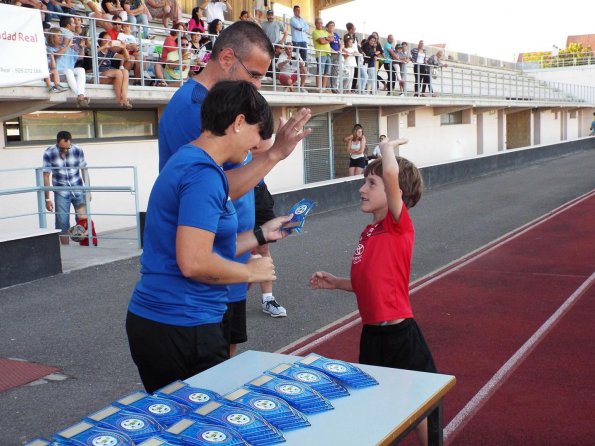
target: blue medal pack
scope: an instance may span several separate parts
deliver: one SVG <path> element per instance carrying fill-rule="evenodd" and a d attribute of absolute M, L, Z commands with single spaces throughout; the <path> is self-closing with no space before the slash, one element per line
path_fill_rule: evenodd
<path fill-rule="evenodd" d="M 142 413 L 151 417 L 158 421 L 161 425 L 167 428 L 186 416 L 190 412 L 189 408 L 173 400 L 150 395 L 142 391 L 138 391 L 120 399 L 113 403 L 113 405 L 128 411 Z"/>
<path fill-rule="evenodd" d="M 134 446 L 133 439 L 125 433 L 111 429 L 105 429 L 88 422 L 83 421 L 54 434 L 57 444 L 61 445 L 78 446 L 92 446 L 99 445 L 122 446 Z"/>
<path fill-rule="evenodd" d="M 128 435 L 135 443 L 143 441 L 164 431 L 164 428 L 153 418 L 144 414 L 127 411 L 111 405 L 104 408 L 99 411 L 89 415 L 84 420 L 99 427 L 117 431 Z"/>
<path fill-rule="evenodd" d="M 221 395 L 215 392 L 205 389 L 193 387 L 182 381 L 174 381 L 174 382 L 158 390 L 154 394 L 155 396 L 173 400 L 194 410 L 199 408 L 212 401 L 222 401 L 223 399 Z"/>
<path fill-rule="evenodd" d="M 249 446 L 239 433 L 233 430 L 217 425 L 205 423 L 197 420 L 183 419 L 167 429 L 165 438 L 172 438 L 180 443 L 172 443 L 186 446 Z"/>
<path fill-rule="evenodd" d="M 329 359 L 313 353 L 296 363 L 296 364 L 325 373 L 334 379 L 349 387 L 356 388 L 363 388 L 378 385 L 378 382 L 371 376 L 359 368 L 347 362 L 333 359 Z"/>
<path fill-rule="evenodd" d="M 269 375 L 263 375 L 246 384 L 245 387 L 249 388 L 258 392 L 265 393 L 282 398 L 295 408 L 300 411 L 306 414 L 310 414 L 322 412 L 334 409 L 331 403 L 319 393 L 307 385 L 296 381 L 283 379 Z"/>
<path fill-rule="evenodd" d="M 236 430 L 249 443 L 254 446 L 263 446 L 276 444 L 284 442 L 285 440 L 281 432 L 269 423 L 259 414 L 249 409 L 228 403 L 212 401 L 191 413 L 191 417 L 200 421 L 219 425 Z"/>
<path fill-rule="evenodd" d="M 311 200 L 304 198 L 297 203 L 293 205 L 288 214 L 293 214 L 291 220 L 283 225 L 283 229 L 289 233 L 295 232 L 300 233 L 304 225 L 306 217 L 312 210 L 315 206 L 315 202 Z"/>
<path fill-rule="evenodd" d="M 272 425 L 283 431 L 297 429 L 310 426 L 306 416 L 290 405 L 283 399 L 270 395 L 245 388 L 240 388 L 223 396 L 232 403 L 252 410 L 258 413 Z"/>
<path fill-rule="evenodd" d="M 298 365 L 285 363 L 276 366 L 266 371 L 265 373 L 284 379 L 291 379 L 308 385 L 328 399 L 334 399 L 349 396 L 349 392 L 340 384 L 335 381 L 325 373 Z"/>

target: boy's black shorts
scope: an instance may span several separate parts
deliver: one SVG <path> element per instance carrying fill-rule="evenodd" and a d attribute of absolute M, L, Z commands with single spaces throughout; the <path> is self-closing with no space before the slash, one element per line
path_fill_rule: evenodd
<path fill-rule="evenodd" d="M 148 393 L 152 393 L 157 390 L 176 380 L 183 380 L 189 378 L 222 362 L 229 359 L 228 346 L 220 323 L 215 323 L 196 326 L 177 326 L 165 324 L 150 320 L 128 312 L 126 320 L 126 327 L 132 359 L 137 366 L 143 385 Z"/>
<path fill-rule="evenodd" d="M 237 302 L 232 302 L 227 304 L 227 310 L 223 318 L 223 329 L 224 335 L 229 344 L 237 344 L 247 342 L 246 306 L 246 300 L 242 300 Z"/>
<path fill-rule="evenodd" d="M 437 369 L 427 344 L 420 329 L 414 319 L 410 318 L 398 324 L 381 326 L 371 325 L 363 325 L 360 341 L 360 353 L 359 362 L 363 364 L 425 372 L 436 373 Z"/>
<path fill-rule="evenodd" d="M 255 206 L 255 225 L 259 226 L 276 217 L 274 210 L 274 200 L 267 187 L 266 182 L 256 186 L 254 190 Z"/>

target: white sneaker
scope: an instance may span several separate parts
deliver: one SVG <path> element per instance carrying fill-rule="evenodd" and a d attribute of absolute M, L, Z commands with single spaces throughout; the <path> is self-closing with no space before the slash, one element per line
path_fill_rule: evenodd
<path fill-rule="evenodd" d="M 263 302 L 262 303 L 262 309 L 264 313 L 268 314 L 273 317 L 286 317 L 287 315 L 286 309 L 277 303 L 273 296 L 273 299 Z"/>

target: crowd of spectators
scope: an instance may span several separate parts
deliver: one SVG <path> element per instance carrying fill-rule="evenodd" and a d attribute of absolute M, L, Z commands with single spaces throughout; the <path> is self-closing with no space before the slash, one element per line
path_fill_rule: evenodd
<path fill-rule="evenodd" d="M 89 99 L 85 93 L 86 81 L 112 84 L 118 104 L 127 109 L 133 107 L 127 97 L 127 84 L 177 87 L 190 76 L 198 74 L 209 59 L 213 43 L 225 25 L 224 17 L 233 13 L 231 4 L 225 0 L 205 0 L 192 9 L 191 17 L 187 24 L 182 21 L 182 11 L 179 0 L 81 0 L 77 9 L 75 0 L 15 0 L 16 5 L 40 9 L 47 35 L 49 79 L 45 81 L 51 94 L 68 90 L 59 83 L 64 80 L 75 94 L 78 107 L 88 107 Z M 262 27 L 275 49 L 275 56 L 266 74 L 288 91 L 307 92 L 306 85 L 315 85 L 316 90 L 325 93 L 347 93 L 374 94 L 383 90 L 389 95 L 406 95 L 411 89 L 416 96 L 433 95 L 432 79 L 437 77 L 437 68 L 447 67 L 442 49 L 429 57 L 423 41 L 410 51 L 406 42 L 398 43 L 390 34 L 383 43 L 376 32 L 361 40 L 353 23 L 346 23 L 346 33 L 339 35 L 332 20 L 325 24 L 316 17 L 314 30 L 302 17 L 300 5 L 293 6 L 293 15 L 286 24 L 275 19 L 273 10 L 264 10 L 267 2 L 255 1 L 253 11 L 240 11 L 238 19 L 256 22 Z M 83 25 L 86 16 L 94 18 L 98 39 L 93 45 L 97 48 L 99 80 L 93 78 L 92 52 L 87 23 Z M 149 34 L 149 21 L 159 19 L 170 34 L 164 38 Z M 408 85 L 408 74 L 413 73 L 414 85 L 412 89 Z M 314 48 L 308 51 L 310 39 Z"/>

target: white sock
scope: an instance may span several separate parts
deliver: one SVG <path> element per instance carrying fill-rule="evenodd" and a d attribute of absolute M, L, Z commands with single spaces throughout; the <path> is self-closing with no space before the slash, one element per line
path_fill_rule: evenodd
<path fill-rule="evenodd" d="M 263 293 L 262 296 L 262 301 L 263 303 L 266 302 L 273 300 L 274 298 L 272 293 Z"/>

